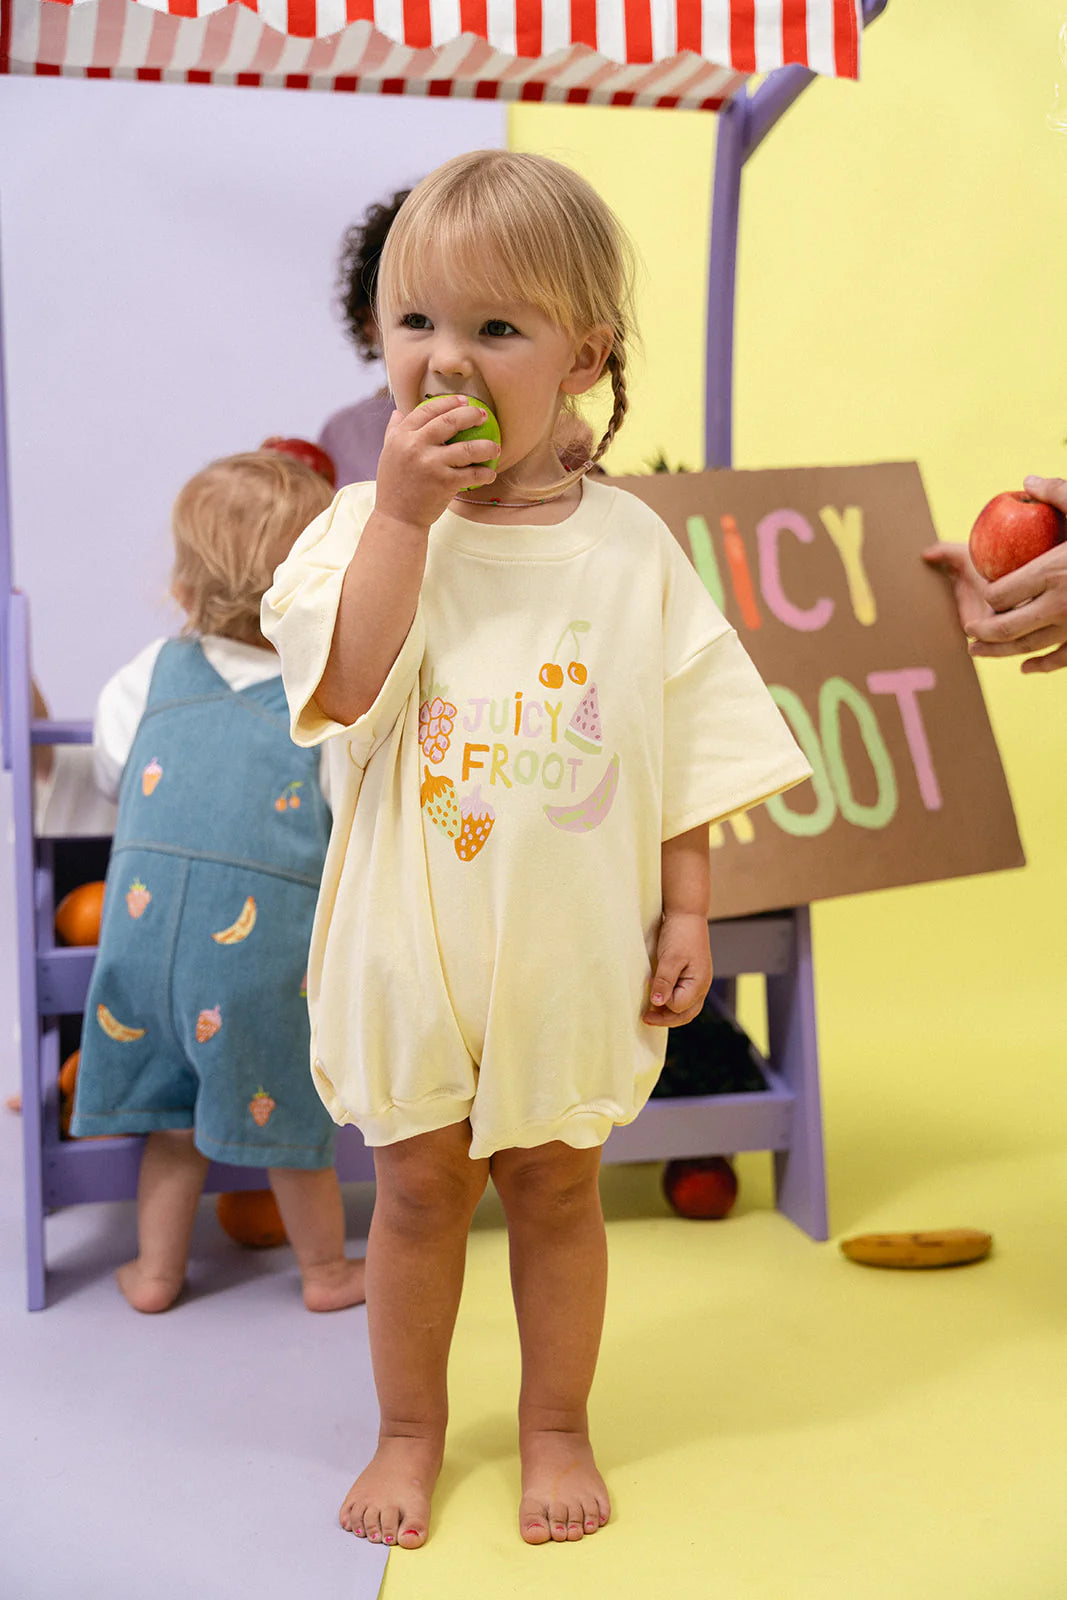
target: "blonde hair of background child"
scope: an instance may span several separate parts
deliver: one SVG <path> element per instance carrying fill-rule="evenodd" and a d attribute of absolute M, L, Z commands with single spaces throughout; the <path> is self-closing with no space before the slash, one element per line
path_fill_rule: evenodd
<path fill-rule="evenodd" d="M 599 461 L 614 439 L 628 408 L 625 378 L 628 350 L 635 338 L 633 312 L 634 249 L 618 221 L 598 193 L 573 170 L 549 158 L 524 152 L 481 150 L 455 157 L 421 180 L 401 206 L 383 247 L 377 285 L 377 320 L 383 329 L 393 324 L 402 304 L 417 301 L 426 281 L 427 264 L 448 261 L 449 269 L 479 298 L 530 303 L 558 327 L 579 338 L 603 324 L 611 330 L 613 343 L 604 369 L 611 379 L 613 402 L 611 416 L 589 464 Z M 584 466 L 549 487 L 553 490 L 566 487 L 583 476 Z"/>
<path fill-rule="evenodd" d="M 253 644 L 265 644 L 259 624 L 261 598 L 273 581 L 274 570 L 288 554 L 302 530 L 332 502 L 333 490 L 326 480 L 306 464 L 277 452 L 256 450 L 216 460 L 194 476 L 178 493 L 171 518 L 176 557 L 171 574 L 172 590 L 187 616 L 182 633 L 213 634 Z"/>

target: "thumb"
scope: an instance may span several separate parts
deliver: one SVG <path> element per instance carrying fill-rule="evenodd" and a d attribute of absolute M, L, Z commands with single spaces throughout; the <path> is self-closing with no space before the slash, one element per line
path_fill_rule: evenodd
<path fill-rule="evenodd" d="M 941 568 L 954 577 L 964 574 L 970 568 L 970 557 L 966 546 L 958 543 L 940 542 L 926 548 L 921 552 L 923 560 L 929 564 Z"/>
<path fill-rule="evenodd" d="M 682 965 L 677 959 L 664 958 L 659 961 L 652 979 L 650 995 L 652 1005 L 658 1007 L 668 1003 L 680 976 Z"/>
<path fill-rule="evenodd" d="M 1059 478 L 1045 478 L 1035 475 L 1028 475 L 1024 481 L 1024 488 L 1031 495 L 1067 513 L 1067 482 Z"/>

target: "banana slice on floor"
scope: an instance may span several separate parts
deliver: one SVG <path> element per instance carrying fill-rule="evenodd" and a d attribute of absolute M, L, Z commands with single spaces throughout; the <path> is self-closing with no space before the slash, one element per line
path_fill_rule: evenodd
<path fill-rule="evenodd" d="M 951 1266 L 979 1261 L 989 1255 L 993 1242 L 991 1234 L 974 1228 L 956 1228 L 904 1233 L 887 1233 L 862 1235 L 841 1241 L 840 1249 L 849 1260 L 868 1265 L 908 1269 L 919 1269 Z"/>

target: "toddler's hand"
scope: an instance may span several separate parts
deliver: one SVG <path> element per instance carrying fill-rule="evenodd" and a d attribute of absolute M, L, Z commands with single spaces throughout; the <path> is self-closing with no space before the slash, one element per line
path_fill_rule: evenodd
<path fill-rule="evenodd" d="M 486 419 L 483 409 L 465 404 L 462 396 L 440 396 L 405 415 L 395 411 L 389 422 L 377 472 L 376 512 L 406 526 L 426 530 L 438 519 L 458 492 L 469 487 L 492 484 L 497 473 L 483 464 L 499 453 L 499 446 L 486 438 L 449 443 L 455 433 L 477 425 Z"/>
<path fill-rule="evenodd" d="M 651 983 L 650 996 L 651 1002 L 641 1018 L 648 1025 L 669 1027 L 682 1025 L 694 1019 L 701 1010 L 712 980 L 712 964 L 706 916 L 696 913 L 669 912 L 664 915 L 658 938 L 655 968 Z"/>

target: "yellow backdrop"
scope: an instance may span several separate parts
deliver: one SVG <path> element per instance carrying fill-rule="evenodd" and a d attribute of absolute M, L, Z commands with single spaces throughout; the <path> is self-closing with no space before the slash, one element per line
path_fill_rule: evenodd
<path fill-rule="evenodd" d="M 1031 471 L 1067 477 L 1067 137 L 1048 122 L 1067 81 L 1056 38 L 1067 16 L 1060 0 L 977 0 L 964 23 L 921 0 L 894 0 L 866 37 L 861 83 L 816 82 L 771 134 L 748 167 L 743 187 L 736 360 L 735 457 L 738 467 L 918 459 L 941 538 L 964 539 L 978 508 Z M 1011 786 L 1029 863 L 1025 870 L 821 904 L 814 919 L 835 1232 L 876 1198 L 863 1174 L 872 1139 L 878 1141 L 902 1181 L 922 1164 L 966 1159 L 992 1126 L 1007 1148 L 1062 1143 L 1067 1127 L 1067 936 L 1067 671 L 1024 680 L 1015 661 L 981 663 L 981 679 Z M 714 118 L 700 114 L 516 107 L 511 142 L 571 161 L 604 193 L 631 231 L 643 261 L 639 308 L 644 347 L 633 378 L 633 411 L 608 462 L 615 471 L 633 471 L 661 448 L 673 463 L 701 465 L 704 298 Z M 981 1103 L 982 1135 L 969 1112 Z"/>

